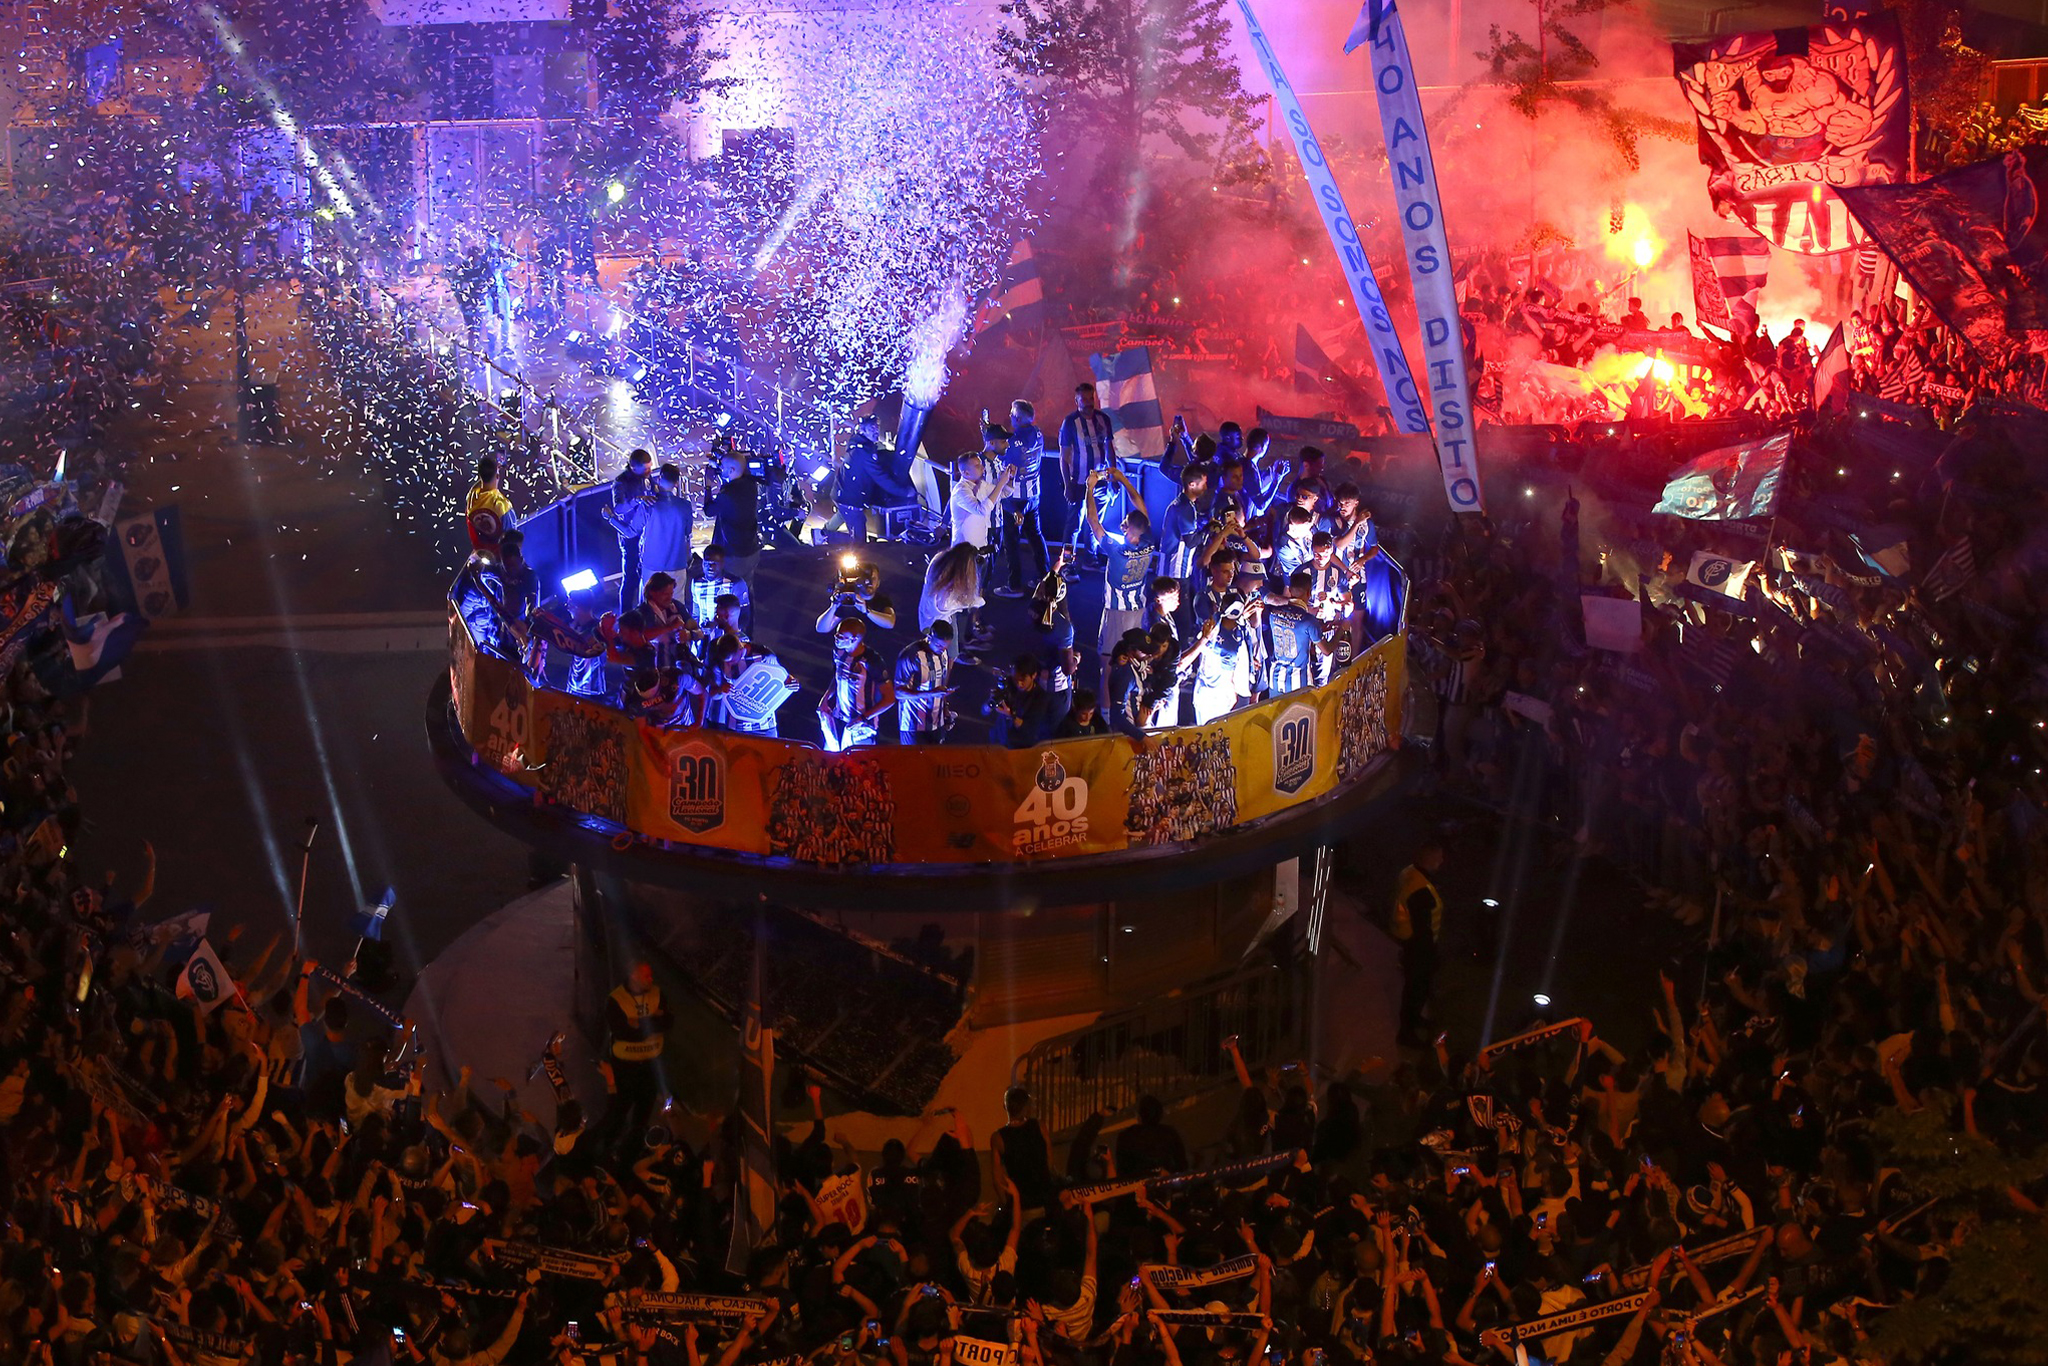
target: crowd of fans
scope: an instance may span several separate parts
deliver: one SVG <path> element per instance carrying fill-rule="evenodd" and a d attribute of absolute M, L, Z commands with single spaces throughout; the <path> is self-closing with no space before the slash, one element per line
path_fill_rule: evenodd
<path fill-rule="evenodd" d="M 2037 494 L 1998 414 L 1983 415 L 1935 471 L 1943 495 L 1909 499 L 1882 479 L 1844 492 L 1824 477 L 1863 440 L 1847 425 L 1806 431 L 1756 602 L 1741 616 L 1675 596 L 1683 538 L 1643 547 L 1562 519 L 1387 529 L 1421 563 L 1415 657 L 1440 698 L 1437 749 L 1448 783 L 1617 858 L 1681 917 L 1714 929 L 1706 991 L 1660 985 L 1655 1042 L 1627 1054 L 1584 1021 L 1475 1057 L 1463 1028 L 1365 1075 L 1250 1077 L 1223 1134 L 1181 1133 L 1150 1100 L 1122 1128 L 1092 1121 L 1057 1155 L 1020 1094 L 982 1156 L 964 1123 L 861 1167 L 821 1120 L 777 1146 L 781 1214 L 767 1240 L 732 1258 L 730 1215 L 741 1150 L 732 1126 L 670 1108 L 646 1134 L 592 1116 L 564 1083 L 549 1121 L 508 1104 L 509 1081 L 428 1093 L 418 1049 L 371 999 L 283 949 L 217 945 L 239 990 L 213 1009 L 175 992 L 189 924 L 143 924 L 138 907 L 22 841 L 0 1019 L 8 1210 L 0 1356 L 46 1362 L 393 1362 L 958 1363 L 1407 1362 L 1509 1361 L 1526 1324 L 1531 1360 L 1706 1365 L 1842 1360 L 1881 1341 L 1887 1313 L 1936 1295 L 1981 1215 L 1930 1209 L 1884 1149 L 1885 1124 L 1919 1115 L 1974 1147 L 2023 1154 L 2040 1133 L 2038 1042 L 2026 1029 L 2039 977 L 2041 685 L 2030 663 L 2040 618 L 2028 577 Z M 14 679 L 9 828 L 77 820 L 61 782 L 64 735 Z M 1619 661 L 1584 646 L 1572 599 L 1628 554 L 1651 581 L 1645 651 Z M 1906 561 L 1844 573 L 1815 509 L 1901 519 Z M 2044 1193 L 2029 1185 L 1996 1198 L 2033 1214 Z"/>
<path fill-rule="evenodd" d="M 1682 591 L 1690 553 L 1729 533 L 1628 528 L 1615 507 L 1536 518 L 1380 528 L 1345 481 L 1189 439 L 1185 464 L 1222 493 L 1260 492 L 1264 530 L 1202 510 L 1125 611 L 1171 617 L 1156 582 L 1296 553 L 1313 576 L 1337 541 L 1393 544 L 1416 572 L 1412 658 L 1436 699 L 1431 752 L 1448 787 L 1615 860 L 1707 942 L 1705 987 L 1659 982 L 1653 1042 L 1629 1052 L 1578 1020 L 1473 1055 L 1462 1022 L 1394 1063 L 1349 1076 L 1247 1073 L 1227 1130 L 1182 1133 L 1155 1099 L 1085 1125 L 1059 1152 L 1015 1092 L 984 1153 L 957 1115 L 864 1164 L 817 1119 L 776 1145 L 779 1217 L 765 1240 L 733 1255 L 738 1126 L 673 1108 L 641 1133 L 559 1083 L 551 1118 L 520 1111 L 508 1078 L 431 1092 L 412 1031 L 358 984 L 273 944 L 215 943 L 237 990 L 222 1004 L 178 992 L 196 949 L 190 918 L 145 921 L 148 898 L 83 873 L 67 848 L 83 817 L 63 773 L 77 715 L 21 657 L 0 693 L 0 874 L 14 891 L 0 948 L 0 1359 L 63 1366 L 386 1362 L 892 1366 L 1239 1366 L 1514 1361 L 1524 1325 L 1580 1313 L 1526 1334 L 1529 1360 L 1734 1366 L 1838 1361 L 1883 1349 L 1887 1318 L 1943 1296 L 1951 1268 L 2000 1216 L 2041 1216 L 2041 1182 L 1931 1205 L 1887 1137 L 1900 1122 L 1931 1124 L 1961 1153 L 2030 1156 L 2042 1133 L 2040 1008 L 2048 703 L 2039 674 L 2039 412 L 1950 399 L 1948 389 L 2039 397 L 2022 376 L 1971 371 L 1942 335 L 1883 318 L 1851 381 L 1940 411 L 1957 440 L 1909 487 L 1867 470 L 1874 440 L 1846 416 L 1801 426 L 1784 510 L 1755 553 L 1757 591 L 1719 604 Z M 83 196 L 6 237 L 5 338 L 40 387 L 8 394 L 37 425 L 37 453 L 90 450 L 126 386 L 150 376 L 163 283 L 199 296 L 227 267 L 103 196 Z M 419 411 L 377 410 L 391 465 L 452 462 L 465 406 L 445 373 L 353 329 L 329 353 L 358 358 L 357 394 L 416 393 Z M 854 1020 L 801 961 L 788 991 L 820 998 L 784 1027 L 890 1056 L 904 1095 L 929 1094 L 924 1033 L 947 1027 L 948 979 L 901 968 L 916 1022 Z M 1647 625 L 1639 653 L 1592 650 L 1578 621 L 1583 591 L 1638 595 Z M 1110 497 L 1068 535 L 1120 568 L 1136 500 Z M 1099 635 L 1119 721 L 1139 725 L 1127 634 Z M 1403 938 L 1467 933 L 1418 905 Z M 1060 605 L 1059 569 L 1042 564 L 1043 607 Z"/>

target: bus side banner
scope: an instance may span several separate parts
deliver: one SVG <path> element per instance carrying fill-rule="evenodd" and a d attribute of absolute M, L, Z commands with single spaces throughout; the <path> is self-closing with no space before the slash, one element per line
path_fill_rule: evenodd
<path fill-rule="evenodd" d="M 1068 740 L 1017 750 L 975 745 L 878 746 L 836 755 L 794 742 L 702 728 L 664 730 L 647 727 L 609 706 L 530 684 L 518 666 L 473 649 L 459 620 L 451 625 L 451 673 L 462 730 L 480 760 L 535 791 L 541 799 L 617 823 L 649 839 L 832 866 L 914 863 L 1029 861 L 1189 843 L 1315 800 L 1353 783 L 1398 742 L 1405 660 L 1402 640 L 1382 641 L 1318 688 L 1303 689 L 1203 726 L 1153 733 L 1142 751 L 1121 735 Z"/>

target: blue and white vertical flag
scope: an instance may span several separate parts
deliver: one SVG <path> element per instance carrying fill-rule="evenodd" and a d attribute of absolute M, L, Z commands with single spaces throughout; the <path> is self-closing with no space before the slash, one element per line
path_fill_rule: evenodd
<path fill-rule="evenodd" d="M 1093 353 L 1089 358 L 1099 406 L 1113 418 L 1115 453 L 1120 459 L 1161 459 L 1166 449 L 1166 429 L 1154 375 L 1152 353 L 1146 346 L 1105 355 Z"/>
<path fill-rule="evenodd" d="M 1345 45 L 1348 53 L 1369 42 L 1373 76 L 1422 337 L 1430 408 L 1444 488 L 1452 512 L 1481 512 L 1483 505 L 1476 454 L 1474 411 L 1466 365 L 1457 293 L 1432 155 L 1409 50 L 1394 0 L 1367 0 Z"/>
<path fill-rule="evenodd" d="M 1247 0 L 1238 0 L 1253 51 L 1271 84 L 1305 176 L 1362 319 L 1393 418 L 1401 433 L 1428 434 L 1428 415 L 1357 228 L 1301 106 Z"/>
<path fill-rule="evenodd" d="M 1021 329 L 1037 329 L 1044 323 L 1045 309 L 1043 286 L 1029 240 L 1020 238 L 1006 267 L 999 295 L 982 310 L 976 322 L 976 335 L 989 332 L 1003 326 L 1014 326 Z"/>

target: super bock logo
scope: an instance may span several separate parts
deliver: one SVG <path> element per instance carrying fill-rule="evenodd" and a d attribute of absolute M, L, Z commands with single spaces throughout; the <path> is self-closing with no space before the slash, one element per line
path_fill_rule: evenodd
<path fill-rule="evenodd" d="M 671 757 L 670 817 L 680 826 L 695 833 L 703 833 L 722 825 L 725 819 L 724 756 L 705 740 L 692 740 L 673 751 Z"/>

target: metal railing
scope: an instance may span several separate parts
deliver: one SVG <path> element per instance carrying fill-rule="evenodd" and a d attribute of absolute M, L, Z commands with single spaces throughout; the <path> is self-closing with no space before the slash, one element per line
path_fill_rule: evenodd
<path fill-rule="evenodd" d="M 1306 1016 L 1295 980 L 1280 969 L 1270 966 L 1239 973 L 1130 1010 L 1105 1016 L 1086 1028 L 1039 1042 L 1013 1068 L 1013 1082 L 1031 1091 L 1040 1122 L 1051 1138 L 1070 1136 L 1089 1116 L 1104 1110 L 1119 1118 L 1134 1110 L 1140 1096 L 1151 1095 L 1168 1104 L 1238 1084 L 1224 1041 L 1235 1035 L 1243 1060 L 1253 1071 L 1301 1056 Z"/>

